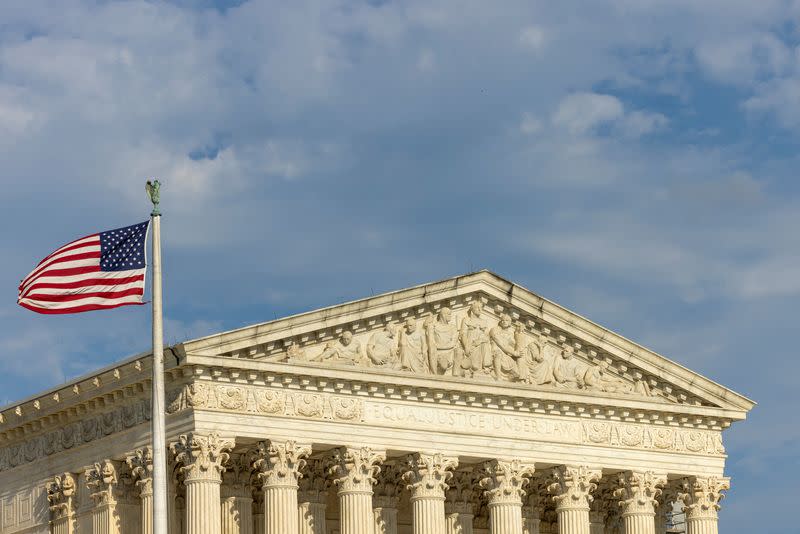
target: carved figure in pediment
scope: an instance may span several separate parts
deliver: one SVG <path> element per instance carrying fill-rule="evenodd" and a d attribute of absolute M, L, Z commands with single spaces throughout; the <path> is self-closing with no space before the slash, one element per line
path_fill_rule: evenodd
<path fill-rule="evenodd" d="M 360 342 L 354 339 L 352 331 L 344 331 L 341 335 L 338 340 L 327 343 L 322 353 L 315 360 L 328 363 L 335 363 L 355 365 L 362 363 L 363 359 Z"/>
<path fill-rule="evenodd" d="M 554 385 L 556 382 L 554 371 L 557 355 L 553 346 L 537 338 L 527 345 L 524 355 L 524 362 L 527 369 L 527 376 L 523 379 L 529 383 L 539 385 Z"/>
<path fill-rule="evenodd" d="M 452 369 L 456 358 L 456 351 L 459 350 L 458 343 L 458 331 L 452 320 L 452 311 L 447 307 L 442 307 L 435 318 L 430 318 L 425 324 L 429 357 L 429 366 L 434 374 L 443 375 Z"/>
<path fill-rule="evenodd" d="M 286 350 L 285 356 L 288 361 L 303 361 L 307 359 L 306 357 L 305 350 L 301 349 L 298 343 L 291 343 Z"/>
<path fill-rule="evenodd" d="M 633 393 L 634 389 L 632 385 L 619 378 L 616 377 L 607 372 L 609 365 L 608 361 L 602 360 L 597 365 L 588 367 L 584 376 L 584 384 L 587 389 L 612 393 Z"/>
<path fill-rule="evenodd" d="M 574 350 L 570 345 L 565 345 L 560 352 L 560 356 L 556 361 L 553 371 L 556 381 L 556 385 L 560 387 L 565 387 L 573 389 L 581 389 L 585 387 L 585 378 L 587 366 L 574 357 Z"/>
<path fill-rule="evenodd" d="M 474 374 L 492 366 L 492 356 L 491 352 L 488 321 L 483 315 L 483 303 L 476 299 L 470 305 L 467 314 L 462 321 L 459 336 L 460 341 L 463 351 L 463 355 L 455 369 L 458 376 L 466 376 L 470 377 Z"/>
<path fill-rule="evenodd" d="M 395 344 L 395 331 L 392 325 L 387 324 L 384 328 L 374 333 L 369 339 L 366 346 L 366 353 L 373 365 L 393 368 L 398 366 L 398 350 Z"/>
<path fill-rule="evenodd" d="M 525 365 L 521 357 L 522 325 L 512 325 L 511 315 L 503 313 L 497 326 L 493 327 L 489 333 L 491 342 L 493 361 L 493 377 L 498 380 L 503 379 L 516 380 L 526 373 L 520 371 L 520 367 Z"/>
<path fill-rule="evenodd" d="M 426 348 L 426 341 L 424 333 L 417 328 L 416 320 L 409 318 L 404 323 L 400 336 L 399 343 L 399 350 L 402 369 L 411 371 L 420 374 L 426 374 L 430 372 Z"/>

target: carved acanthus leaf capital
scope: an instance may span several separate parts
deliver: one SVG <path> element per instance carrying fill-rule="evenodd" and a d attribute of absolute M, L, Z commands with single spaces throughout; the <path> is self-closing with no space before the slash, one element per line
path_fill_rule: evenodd
<path fill-rule="evenodd" d="M 493 460 L 485 463 L 481 473 L 480 486 L 485 492 L 490 504 L 506 503 L 511 504 L 522 504 L 522 498 L 525 489 L 534 470 L 533 466 L 525 464 L 515 459 L 510 461 Z"/>
<path fill-rule="evenodd" d="M 448 488 L 445 493 L 446 498 L 445 507 L 447 513 L 453 513 L 470 514 L 474 513 L 475 500 L 479 495 L 479 475 L 472 470 L 467 471 L 455 471 L 451 479 L 448 483 Z"/>
<path fill-rule="evenodd" d="M 61 475 L 55 476 L 53 480 L 47 487 L 47 497 L 51 514 L 53 520 L 66 517 L 73 512 L 73 500 L 76 488 L 74 476 L 68 472 Z"/>
<path fill-rule="evenodd" d="M 281 442 L 263 441 L 258 443 L 253 455 L 252 465 L 263 488 L 276 487 L 298 487 L 298 481 L 301 476 L 301 470 L 306 466 L 306 459 L 311 452 L 311 446 L 300 444 L 292 440 Z"/>
<path fill-rule="evenodd" d="M 222 482 L 221 495 L 223 498 L 234 497 L 251 497 L 251 491 L 249 487 L 251 476 L 251 466 L 249 460 L 245 454 L 231 454 L 228 460 L 224 465 L 225 470 L 222 474 Z"/>
<path fill-rule="evenodd" d="M 189 483 L 195 480 L 205 479 L 220 482 L 224 466 L 229 458 L 229 452 L 234 446 L 234 439 L 221 437 L 218 433 L 212 433 L 208 435 L 191 434 L 181 435 L 178 440 L 169 446 L 175 456 L 176 462 L 183 465 L 179 468 L 185 476 L 185 482 Z"/>
<path fill-rule="evenodd" d="M 153 464 L 152 449 L 148 447 L 145 448 L 135 450 L 133 454 L 129 456 L 125 460 L 131 474 L 135 480 L 141 496 L 153 495 Z"/>
<path fill-rule="evenodd" d="M 384 452 L 373 451 L 369 446 L 360 448 L 339 448 L 334 450 L 330 457 L 328 471 L 333 478 L 333 482 L 338 486 L 340 492 L 353 492 L 372 493 L 372 485 L 376 483 L 376 477 L 381 470 L 380 464 L 385 461 L 386 457 Z"/>
<path fill-rule="evenodd" d="M 619 474 L 619 487 L 615 489 L 613 494 L 622 508 L 622 515 L 646 514 L 651 515 L 655 513 L 655 508 L 658 504 L 657 497 L 661 494 L 662 488 L 667 482 L 666 475 L 657 474 L 651 471 L 641 472 L 628 471 Z"/>
<path fill-rule="evenodd" d="M 86 471 L 86 484 L 89 490 L 90 497 L 96 506 L 116 503 L 116 498 L 115 491 L 118 481 L 116 465 L 110 460 L 106 459 L 101 462 L 96 463 Z"/>
<path fill-rule="evenodd" d="M 584 466 L 560 466 L 553 469 L 553 482 L 548 485 L 548 492 L 552 494 L 557 510 L 578 509 L 589 510 L 593 498 L 591 494 L 597 487 L 597 483 L 601 477 L 601 471 Z"/>
<path fill-rule="evenodd" d="M 452 471 L 458 464 L 458 458 L 445 456 L 439 453 L 432 454 L 416 453 L 407 457 L 407 468 L 403 475 L 403 479 L 411 493 L 411 500 L 423 498 L 434 498 L 444 500 L 449 480 L 452 476 Z"/>
<path fill-rule="evenodd" d="M 330 484 L 325 467 L 325 461 L 321 459 L 313 459 L 307 461 L 305 467 L 302 472 L 302 476 L 299 481 L 299 489 L 298 498 L 299 502 L 325 503 L 326 501 Z"/>
<path fill-rule="evenodd" d="M 394 463 L 383 466 L 373 489 L 373 503 L 374 507 L 389 508 L 397 508 L 400 496 L 405 486 L 403 479 L 404 469 L 399 465 Z"/>
<path fill-rule="evenodd" d="M 724 497 L 724 491 L 730 490 L 730 479 L 726 477 L 692 477 L 683 479 L 682 490 L 677 497 L 684 503 L 683 509 L 688 520 L 700 518 L 716 518 L 720 506 L 720 502 Z"/>

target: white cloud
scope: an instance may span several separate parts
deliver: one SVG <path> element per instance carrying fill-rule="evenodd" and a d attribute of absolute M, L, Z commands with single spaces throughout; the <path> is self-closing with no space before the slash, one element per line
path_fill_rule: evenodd
<path fill-rule="evenodd" d="M 619 99 L 611 95 L 594 93 L 579 92 L 568 95 L 562 99 L 552 117 L 553 124 L 566 129 L 574 134 L 583 134 L 598 126 L 615 120 L 623 116 L 624 112 L 623 106 Z"/>
<path fill-rule="evenodd" d="M 644 111 L 635 111 L 627 113 L 621 123 L 620 127 L 622 132 L 625 136 L 634 138 L 656 132 L 666 127 L 669 121 L 663 114 Z"/>
<path fill-rule="evenodd" d="M 524 134 L 534 134 L 539 132 L 542 128 L 542 121 L 533 114 L 532 113 L 524 112 L 519 127 L 520 131 Z"/>
<path fill-rule="evenodd" d="M 519 37 L 519 41 L 522 46 L 539 53 L 545 47 L 546 41 L 546 33 L 541 27 L 534 25 L 523 28 L 520 32 Z"/>

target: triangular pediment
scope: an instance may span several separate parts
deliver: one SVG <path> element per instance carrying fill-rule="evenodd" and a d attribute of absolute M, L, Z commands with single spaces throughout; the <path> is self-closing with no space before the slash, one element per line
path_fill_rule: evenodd
<path fill-rule="evenodd" d="M 343 368 L 396 378 L 408 375 L 451 383 L 503 386 L 540 392 L 543 397 L 566 393 L 600 399 L 627 399 L 639 405 L 651 404 L 672 405 L 679 414 L 681 405 L 718 411 L 729 419 L 742 419 L 754 402 L 700 375 L 488 271 L 484 271 L 338 305 L 183 343 L 176 348 L 190 357 L 212 357 L 274 362 L 305 368 Z"/>

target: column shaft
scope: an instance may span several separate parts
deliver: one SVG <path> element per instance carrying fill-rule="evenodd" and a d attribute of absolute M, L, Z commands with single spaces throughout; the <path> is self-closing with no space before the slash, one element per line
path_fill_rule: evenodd
<path fill-rule="evenodd" d="M 380 507 L 374 508 L 375 526 L 375 534 L 397 534 L 397 509 L 392 507 Z"/>
<path fill-rule="evenodd" d="M 428 497 L 412 499 L 413 530 L 414 534 L 445 534 L 444 493 L 440 499 Z"/>
<path fill-rule="evenodd" d="M 142 493 L 140 498 L 141 514 L 141 534 L 153 534 L 153 493 Z"/>
<path fill-rule="evenodd" d="M 540 519 L 532 517 L 523 517 L 523 534 L 540 534 Z"/>
<path fill-rule="evenodd" d="M 253 534 L 252 498 L 234 496 L 222 499 L 221 508 L 221 534 Z"/>
<path fill-rule="evenodd" d="M 339 491 L 339 498 L 340 524 L 340 534 L 372 534 L 372 524 L 374 520 L 372 509 L 372 492 L 345 492 Z"/>
<path fill-rule="evenodd" d="M 623 514 L 624 533 L 628 534 L 655 534 L 655 513 L 651 514 Z"/>
<path fill-rule="evenodd" d="M 489 522 L 491 534 L 522 534 L 522 519 L 521 504 L 506 503 L 490 504 L 488 505 L 490 518 Z"/>
<path fill-rule="evenodd" d="M 473 534 L 473 514 L 463 513 L 451 513 L 446 515 L 446 534 Z"/>
<path fill-rule="evenodd" d="M 297 485 L 293 486 L 282 486 L 264 487 L 264 495 L 265 527 L 264 534 L 286 534 L 298 532 L 298 520 Z"/>
<path fill-rule="evenodd" d="M 186 519 L 185 530 L 186 534 L 221 534 L 220 484 L 219 480 L 198 479 L 186 481 Z"/>
<path fill-rule="evenodd" d="M 298 513 L 299 529 L 299 534 L 326 534 L 327 530 L 326 525 L 326 504 L 317 502 L 304 502 L 299 505 Z"/>
<path fill-rule="evenodd" d="M 558 530 L 559 534 L 590 534 L 589 510 L 573 509 L 557 509 L 558 517 Z"/>
<path fill-rule="evenodd" d="M 696 519 L 686 520 L 686 534 L 718 534 L 718 520 L 715 518 L 698 518 Z"/>

